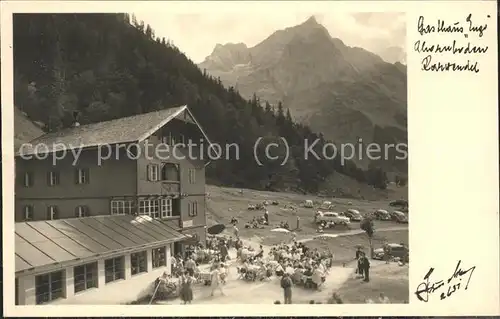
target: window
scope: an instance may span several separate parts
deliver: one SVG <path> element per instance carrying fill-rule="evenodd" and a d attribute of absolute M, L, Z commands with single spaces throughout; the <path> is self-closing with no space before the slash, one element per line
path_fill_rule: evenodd
<path fill-rule="evenodd" d="M 75 170 L 75 183 L 78 184 L 88 184 L 89 182 L 89 170 L 85 168 L 79 168 Z"/>
<path fill-rule="evenodd" d="M 89 208 L 86 206 L 77 206 L 75 210 L 75 216 L 78 218 L 86 217 L 89 216 Z"/>
<path fill-rule="evenodd" d="M 147 272 L 147 253 L 148 252 L 144 251 L 142 252 L 134 253 L 130 255 L 131 261 L 131 274 L 134 275 L 145 272 Z"/>
<path fill-rule="evenodd" d="M 188 213 L 190 217 L 192 217 L 197 216 L 198 212 L 197 209 L 198 207 L 197 202 L 192 202 L 188 204 Z"/>
<path fill-rule="evenodd" d="M 63 271 L 58 271 L 50 273 L 36 276 L 35 279 L 35 288 L 36 304 L 40 304 L 55 300 L 63 297 L 63 288 L 65 285 Z"/>
<path fill-rule="evenodd" d="M 111 213 L 112 215 L 116 215 L 133 214 L 135 205 L 133 200 L 112 200 L 111 203 Z"/>
<path fill-rule="evenodd" d="M 167 145 L 174 146 L 176 143 L 176 139 L 175 134 L 174 134 L 171 132 L 166 132 L 161 138 L 161 142 L 164 144 L 169 144 Z"/>
<path fill-rule="evenodd" d="M 32 187 L 34 184 L 34 177 L 32 172 L 25 172 L 24 174 L 23 183 L 24 187 Z"/>
<path fill-rule="evenodd" d="M 174 198 L 176 199 L 172 199 L 172 216 L 180 216 L 181 206 L 181 200 L 178 198 Z"/>
<path fill-rule="evenodd" d="M 19 305 L 19 279 L 17 278 L 15 278 L 15 305 Z"/>
<path fill-rule="evenodd" d="M 178 165 L 171 163 L 162 163 L 161 170 L 161 180 L 174 181 L 178 181 L 180 180 L 179 171 Z"/>
<path fill-rule="evenodd" d="M 140 200 L 139 203 L 139 215 L 147 215 L 151 217 L 152 218 L 159 218 L 160 216 L 159 205 L 158 200 Z"/>
<path fill-rule="evenodd" d="M 107 283 L 121 279 L 124 279 L 125 277 L 124 257 L 122 256 L 110 259 L 105 260 L 105 283 Z"/>
<path fill-rule="evenodd" d="M 52 171 L 48 173 L 48 185 L 51 186 L 59 185 L 60 179 L 59 172 L 55 171 Z"/>
<path fill-rule="evenodd" d="M 161 248 L 156 248 L 152 249 L 152 268 L 158 268 L 164 266 L 166 266 L 166 247 L 159 247 Z"/>
<path fill-rule="evenodd" d="M 161 143 L 164 144 L 169 144 L 169 137 L 167 136 L 162 136 L 161 139 Z"/>
<path fill-rule="evenodd" d="M 168 143 L 170 146 L 174 146 L 176 144 L 176 140 L 175 135 L 170 132 L 168 134 Z"/>
<path fill-rule="evenodd" d="M 164 198 L 160 200 L 161 204 L 161 208 L 160 206 L 161 212 L 161 218 L 171 217 L 173 209 L 172 208 L 172 199 L 166 198 Z"/>
<path fill-rule="evenodd" d="M 23 217 L 24 221 L 29 221 L 33 220 L 34 211 L 34 207 L 31 205 L 25 205 L 23 209 Z"/>
<path fill-rule="evenodd" d="M 189 172 L 189 182 L 190 184 L 194 184 L 196 181 L 196 170 L 192 168 L 190 168 L 188 172 Z"/>
<path fill-rule="evenodd" d="M 158 165 L 152 164 L 147 166 L 148 174 L 148 180 L 151 181 L 158 181 L 159 177 L 159 170 Z"/>
<path fill-rule="evenodd" d="M 56 206 L 49 206 L 47 212 L 47 220 L 54 220 L 59 218 L 58 210 Z"/>
<path fill-rule="evenodd" d="M 83 265 L 74 267 L 74 289 L 75 293 L 92 288 L 96 288 L 98 284 L 98 267 L 97 262 L 87 264 Z"/>

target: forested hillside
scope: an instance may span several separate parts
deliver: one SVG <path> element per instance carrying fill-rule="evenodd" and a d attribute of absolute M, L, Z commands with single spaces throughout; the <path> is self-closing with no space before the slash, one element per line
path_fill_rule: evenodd
<path fill-rule="evenodd" d="M 333 160 L 309 158 L 304 160 L 304 140 L 322 139 L 316 148 L 319 155 L 325 142 L 320 134 L 313 133 L 307 126 L 294 123 L 285 106 L 281 104 L 275 109 L 255 97 L 247 102 L 233 87 L 225 88 L 220 80 L 205 74 L 175 46 L 166 39 L 156 37 L 151 27 L 124 14 L 15 14 L 14 19 L 14 34 L 15 104 L 33 120 L 45 124 L 45 131 L 55 131 L 71 124 L 73 111 L 79 111 L 81 124 L 100 121 L 187 104 L 212 140 L 221 144 L 236 143 L 240 146 L 240 158 L 213 162 L 207 169 L 207 177 L 210 182 L 232 186 L 265 189 L 285 189 L 317 192 L 320 184 L 331 174 L 343 173 L 363 182 L 385 187 L 385 174 L 376 168 L 364 172 L 351 163 L 342 166 L 338 157 Z M 281 165 L 284 154 L 284 147 L 273 151 L 282 157 L 274 161 L 266 160 L 261 155 L 262 167 L 257 164 L 253 155 L 254 142 L 260 137 L 279 141 L 279 136 L 285 136 L 291 149 L 291 155 L 285 165 Z M 16 127 L 16 131 L 24 129 Z"/>

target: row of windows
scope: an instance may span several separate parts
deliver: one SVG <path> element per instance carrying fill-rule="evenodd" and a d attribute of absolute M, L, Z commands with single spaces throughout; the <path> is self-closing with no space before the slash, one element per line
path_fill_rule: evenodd
<path fill-rule="evenodd" d="M 89 170 L 85 168 L 79 168 L 75 170 L 75 184 L 89 184 Z M 49 171 L 47 174 L 47 185 L 51 186 L 55 186 L 60 184 L 60 171 Z M 33 172 L 25 172 L 23 178 L 23 187 L 33 187 L 35 181 Z"/>
<path fill-rule="evenodd" d="M 158 199 L 138 200 L 138 215 L 146 215 L 152 218 L 165 218 L 174 216 L 173 200 L 169 198 Z M 131 215 L 135 213 L 135 200 L 111 200 L 111 215 Z M 59 210 L 57 206 L 47 206 L 46 219 L 49 220 L 55 220 L 60 218 Z M 25 205 L 23 209 L 23 221 L 30 221 L 34 219 L 34 205 Z M 75 217 L 78 218 L 86 217 L 90 216 L 90 210 L 88 206 L 80 205 L 75 208 Z M 198 204 L 197 200 L 192 202 L 188 203 L 188 216 L 193 217 L 198 215 Z M 176 202 L 177 206 L 180 202 Z"/>
<path fill-rule="evenodd" d="M 46 274 L 35 276 L 35 286 L 36 304 L 40 304 L 52 301 L 64 297 L 64 292 L 66 285 L 65 271 L 62 270 Z M 73 268 L 74 290 L 75 294 L 92 288 L 98 288 L 98 283 L 99 271 L 97 262 L 93 262 L 88 264 L 77 266 Z M 125 278 L 125 256 L 115 257 L 104 261 L 105 284 L 110 283 Z M 131 275 L 135 275 L 147 272 L 147 265 L 148 255 L 146 250 L 141 252 L 130 254 Z M 152 268 L 155 269 L 161 267 L 165 267 L 167 263 L 166 247 L 160 247 L 152 250 L 151 254 Z M 16 304 L 18 304 L 18 290 L 16 293 Z M 16 287 L 18 287 L 18 281 L 16 280 Z"/>
<path fill-rule="evenodd" d="M 180 177 L 179 168 L 177 164 L 169 163 L 163 163 L 159 164 L 149 164 L 147 167 L 147 175 L 148 181 L 179 181 Z"/>
<path fill-rule="evenodd" d="M 146 215 L 152 218 L 165 218 L 174 216 L 174 213 L 179 213 L 174 211 L 173 207 L 174 203 L 174 200 L 167 198 L 163 198 L 157 199 L 138 200 L 138 215 Z M 111 215 L 118 215 L 133 214 L 135 211 L 135 200 L 112 200 L 111 203 Z M 178 199 L 175 204 L 179 205 Z M 177 207 L 177 212 L 179 209 Z"/>
<path fill-rule="evenodd" d="M 180 133 L 176 133 L 168 132 L 166 135 L 161 137 L 161 141 L 163 144 L 167 144 L 171 146 L 175 146 L 177 144 L 185 144 L 185 142 L 186 140 L 184 135 Z"/>
<path fill-rule="evenodd" d="M 57 206 L 49 206 L 47 207 L 46 218 L 48 220 L 54 220 L 59 219 L 59 210 Z M 30 221 L 34 219 L 34 206 L 32 205 L 25 205 L 23 209 L 23 217 L 24 221 Z M 90 211 L 88 207 L 89 206 L 77 206 L 75 209 L 75 217 L 80 218 L 90 216 Z"/>
<path fill-rule="evenodd" d="M 159 165 L 157 164 L 148 164 L 147 171 L 148 181 L 154 181 L 152 182 L 161 181 L 180 181 L 179 169 L 176 164 L 168 163 L 163 163 Z M 192 168 L 189 168 L 188 173 L 188 180 L 189 184 L 196 184 L 196 169 Z"/>
<path fill-rule="evenodd" d="M 180 181 L 179 169 L 176 164 L 168 163 L 163 163 L 159 165 L 155 164 L 148 165 L 148 181 Z M 75 184 L 88 184 L 90 178 L 89 169 L 75 169 Z M 60 171 L 50 171 L 47 175 L 47 185 L 52 186 L 60 185 Z M 23 187 L 34 187 L 34 172 L 24 172 Z M 196 171 L 194 168 L 190 168 L 188 172 L 188 179 L 190 184 L 196 184 Z"/>

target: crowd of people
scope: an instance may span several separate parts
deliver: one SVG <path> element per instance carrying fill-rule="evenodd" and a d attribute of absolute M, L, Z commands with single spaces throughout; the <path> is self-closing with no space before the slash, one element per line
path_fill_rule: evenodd
<path fill-rule="evenodd" d="M 253 281 L 256 280 L 263 280 L 270 278 L 274 275 L 281 278 L 280 284 L 283 289 L 287 301 L 291 301 L 291 289 L 292 285 L 301 286 L 305 288 L 320 289 L 325 280 L 332 263 L 333 254 L 330 252 L 321 252 L 316 249 L 310 249 L 305 245 L 294 240 L 289 244 L 280 244 L 272 247 L 266 255 L 261 245 L 257 250 L 249 246 L 239 247 L 237 254 L 242 266 L 238 268 L 238 272 L 241 278 Z"/>
<path fill-rule="evenodd" d="M 212 296 L 218 292 L 223 295 L 229 272 L 228 260 L 230 260 L 229 251 L 234 248 L 236 252 L 237 278 L 249 281 L 262 281 L 275 277 L 279 277 L 279 284 L 283 291 L 284 303 L 288 304 L 292 303 L 292 287 L 296 286 L 311 289 L 320 290 L 332 266 L 333 254 L 329 251 L 319 251 L 317 248 L 313 249 L 293 238 L 290 243 L 283 243 L 273 246 L 266 253 L 262 245 L 254 248 L 250 245 L 245 245 L 239 236 L 238 231 L 234 222 L 234 236 L 226 235 L 208 236 L 205 246 L 200 243 L 189 247 L 183 257 L 179 254 L 172 258 L 172 275 L 164 275 L 165 286 L 174 291 L 172 283 L 177 280 L 178 290 L 178 295 L 185 304 L 191 303 L 193 299 L 193 285 L 201 282 L 210 287 Z M 366 282 L 370 281 L 370 260 L 362 250 L 358 247 L 355 257 L 357 263 L 356 274 Z M 332 301 L 327 303 L 342 303 L 341 299 L 332 297 Z M 206 271 L 200 271 L 201 264 L 208 264 Z M 264 222 L 268 221 L 268 216 L 263 218 Z M 387 303 L 386 297 L 380 296 Z"/>
<path fill-rule="evenodd" d="M 228 267 L 225 262 L 229 259 L 229 249 L 232 247 L 237 247 L 242 245 L 239 239 L 235 240 L 231 237 L 208 237 L 205 247 L 200 243 L 186 247 L 186 253 L 172 256 L 171 261 L 171 275 L 166 272 L 154 282 L 155 290 L 153 293 L 153 299 L 168 299 L 171 297 L 180 297 L 184 304 L 190 303 L 193 299 L 193 285 L 199 283 L 203 283 L 210 286 L 212 295 L 218 291 L 222 294 L 224 294 L 222 287 L 225 284 L 228 272 Z M 211 264 L 206 271 L 201 271 L 200 266 L 204 264 Z"/>
<path fill-rule="evenodd" d="M 255 216 L 249 221 L 244 224 L 244 227 L 248 229 L 264 229 L 265 227 L 270 225 L 270 220 L 269 211 L 265 210 L 262 216 Z M 278 225 L 279 228 L 283 228 L 288 230 L 292 230 L 293 224 L 292 226 L 286 221 L 280 221 Z M 231 217 L 230 223 L 233 227 L 233 229 L 237 229 L 236 225 L 239 223 L 238 219 L 235 217 Z M 296 230 L 300 229 L 300 217 L 296 215 Z"/>
<path fill-rule="evenodd" d="M 265 225 L 268 225 L 266 220 L 264 216 L 259 216 L 261 217 L 252 217 L 254 218 L 250 221 L 245 223 L 245 228 L 262 229 L 263 229 Z"/>
<path fill-rule="evenodd" d="M 244 245 L 236 232 L 235 236 L 210 236 L 207 240 L 206 247 L 199 245 L 191 249 L 191 254 L 184 259 L 178 256 L 173 261 L 181 276 L 181 299 L 187 303 L 192 299 L 192 284 L 199 281 L 202 274 L 198 269 L 199 262 L 206 259 L 199 256 L 208 253 L 211 264 L 209 272 L 204 279 L 212 288 L 212 295 L 219 290 L 224 295 L 223 289 L 228 273 L 226 262 L 229 258 L 229 249 L 236 248 L 237 267 L 238 279 L 243 279 L 249 281 L 262 281 L 276 276 L 280 278 L 280 285 L 284 292 L 285 303 L 291 303 L 291 292 L 292 286 L 299 286 L 312 289 L 320 289 L 325 280 L 332 263 L 333 256 L 332 252 L 321 252 L 317 249 L 311 249 L 294 239 L 290 244 L 281 243 L 270 248 L 269 252 L 265 253 L 263 246 L 255 248 L 250 245 Z"/>

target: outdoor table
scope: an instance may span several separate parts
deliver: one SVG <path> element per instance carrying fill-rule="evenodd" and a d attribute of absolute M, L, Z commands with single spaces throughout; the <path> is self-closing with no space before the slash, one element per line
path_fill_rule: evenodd
<path fill-rule="evenodd" d="M 260 270 L 261 268 L 261 266 L 255 265 L 249 265 L 249 268 L 248 266 L 247 271 L 252 272 L 256 272 Z"/>
<path fill-rule="evenodd" d="M 254 257 L 256 253 L 255 251 L 251 251 L 247 249 L 242 249 L 241 254 L 240 256 L 241 260 L 245 261 L 246 259 L 250 257 Z"/>
<path fill-rule="evenodd" d="M 255 265 L 249 265 L 246 269 L 246 275 L 244 279 L 256 278 L 256 277 L 258 273 L 261 268 L 261 266 Z M 251 275 L 250 276 L 250 277 L 247 276 Z"/>
<path fill-rule="evenodd" d="M 276 269 L 278 267 L 279 263 L 277 262 L 278 261 L 272 260 L 267 263 L 274 269 Z"/>
<path fill-rule="evenodd" d="M 197 277 L 198 282 L 202 283 L 207 284 L 211 281 L 211 272 L 205 271 L 198 273 L 198 279 Z"/>

